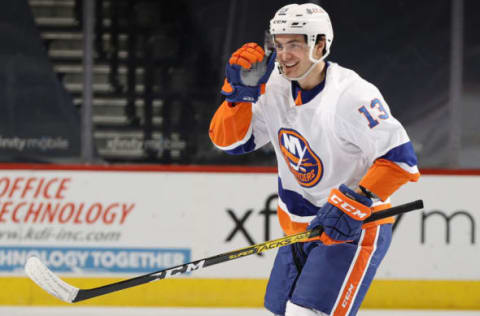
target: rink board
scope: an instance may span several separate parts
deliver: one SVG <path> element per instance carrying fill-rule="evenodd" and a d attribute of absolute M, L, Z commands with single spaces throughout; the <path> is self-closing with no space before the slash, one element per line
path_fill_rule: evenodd
<path fill-rule="evenodd" d="M 267 279 L 167 279 L 160 281 L 125 290 L 74 304 L 88 306 L 147 306 L 170 307 L 262 307 Z M 478 297 L 480 290 L 480 281 L 424 280 L 375 280 L 363 303 L 361 308 L 388 309 L 440 309 L 475 310 L 480 309 L 480 303 Z M 4 289 L 0 294 L 0 305 L 31 306 L 72 306 L 62 302 L 33 285 L 29 279 L 23 278 L 0 278 Z M 85 288 L 103 285 L 121 280 L 109 278 L 64 278 L 67 282 L 78 287 Z"/>
<path fill-rule="evenodd" d="M 40 256 L 55 272 L 79 288 L 90 288 L 240 248 L 283 236 L 275 217 L 277 177 L 273 168 L 138 166 L 98 167 L 39 165 L 0 165 L 0 276 L 3 287 L 0 293 L 0 305 L 57 305 L 62 303 L 42 291 L 26 278 L 22 270 L 25 258 L 33 253 Z M 420 181 L 402 188 L 393 198 L 394 205 L 421 198 L 425 201 L 425 209 L 400 218 L 397 222 L 391 247 L 362 306 L 366 308 L 389 308 L 480 309 L 480 301 L 477 296 L 480 291 L 480 255 L 477 232 L 480 221 L 474 189 L 480 185 L 480 171 L 441 171 L 425 170 Z M 178 278 L 159 281 L 87 301 L 78 304 L 118 306 L 161 306 L 262 307 L 266 282 L 276 251 L 272 250 L 261 256 L 256 255 L 225 263 Z"/>

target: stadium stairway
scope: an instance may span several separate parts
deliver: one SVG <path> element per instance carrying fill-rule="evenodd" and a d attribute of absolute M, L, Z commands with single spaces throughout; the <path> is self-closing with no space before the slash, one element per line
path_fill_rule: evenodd
<path fill-rule="evenodd" d="M 128 45 L 128 34 L 125 27 L 125 21 L 122 28 L 117 26 L 115 36 L 111 31 L 113 27 L 111 1 L 96 1 L 97 19 L 101 19 L 103 23 L 96 23 L 95 30 L 93 81 L 93 108 L 94 136 L 97 151 L 100 157 L 107 161 L 143 161 L 152 156 L 152 150 L 148 151 L 148 144 L 157 156 L 162 146 L 161 135 L 157 130 L 162 123 L 161 115 L 162 101 L 155 98 L 152 103 L 152 119 L 149 123 L 154 130 L 148 137 L 147 143 L 144 127 L 145 123 L 144 67 L 138 64 L 129 70 L 128 61 L 129 54 Z M 75 105 L 80 109 L 82 105 L 83 77 L 82 57 L 83 53 L 83 36 L 81 22 L 81 0 L 28 0 L 37 25 L 48 52 L 54 70 L 66 89 L 71 95 Z M 130 81 L 128 74 L 134 74 Z"/>

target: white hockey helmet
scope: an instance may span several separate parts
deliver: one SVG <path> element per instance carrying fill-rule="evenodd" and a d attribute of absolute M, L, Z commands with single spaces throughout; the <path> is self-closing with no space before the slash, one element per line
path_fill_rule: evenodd
<path fill-rule="evenodd" d="M 333 28 L 328 13 L 318 5 L 311 3 L 307 3 L 305 4 L 293 4 L 287 5 L 279 9 L 273 18 L 270 22 L 270 33 L 273 37 L 278 34 L 304 34 L 307 38 L 307 43 L 310 49 L 309 58 L 315 64 L 326 58 L 329 54 L 331 45 L 333 41 Z M 320 59 L 315 59 L 313 56 L 313 50 L 316 43 L 317 35 L 325 35 L 325 51 L 323 55 Z M 308 74 L 306 73 L 302 77 Z"/>

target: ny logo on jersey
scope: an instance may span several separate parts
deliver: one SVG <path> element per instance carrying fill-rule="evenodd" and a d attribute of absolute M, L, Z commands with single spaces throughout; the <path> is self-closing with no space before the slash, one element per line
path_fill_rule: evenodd
<path fill-rule="evenodd" d="M 299 184 L 304 187 L 314 187 L 319 181 L 323 174 L 323 166 L 321 160 L 313 151 L 304 137 L 300 135 L 296 130 L 281 128 L 278 133 L 278 139 L 281 152 L 289 169 L 295 177 Z"/>

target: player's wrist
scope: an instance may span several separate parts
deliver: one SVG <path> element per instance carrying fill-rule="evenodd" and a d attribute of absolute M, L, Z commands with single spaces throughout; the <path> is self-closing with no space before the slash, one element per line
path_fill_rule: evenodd
<path fill-rule="evenodd" d="M 357 193 L 367 197 L 372 200 L 377 199 L 378 199 L 378 196 L 377 196 L 372 192 L 364 187 L 360 185 L 355 191 Z"/>

